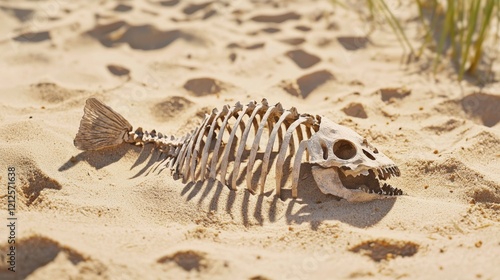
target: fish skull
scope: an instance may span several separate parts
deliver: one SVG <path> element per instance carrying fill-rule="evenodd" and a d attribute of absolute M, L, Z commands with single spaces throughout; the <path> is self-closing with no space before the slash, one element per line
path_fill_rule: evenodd
<path fill-rule="evenodd" d="M 325 118 L 321 118 L 318 131 L 309 139 L 307 144 L 311 159 L 313 177 L 321 191 L 326 194 L 331 194 L 345 199 L 352 202 L 370 201 L 376 199 L 391 197 L 404 194 L 401 190 L 393 187 L 386 183 L 382 184 L 380 181 L 389 179 L 394 176 L 400 176 L 400 170 L 393 161 L 377 149 L 369 144 L 367 140 L 351 129 L 333 122 Z"/>

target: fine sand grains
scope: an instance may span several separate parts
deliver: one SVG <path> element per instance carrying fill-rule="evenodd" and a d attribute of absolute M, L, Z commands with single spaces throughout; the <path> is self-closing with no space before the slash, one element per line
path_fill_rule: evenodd
<path fill-rule="evenodd" d="M 433 78 L 427 64 L 432 53 L 413 64 L 401 64 L 405 55 L 396 38 L 386 27 L 368 34 L 372 26 L 352 10 L 331 5 L 330 1 L 186 1 L 172 0 L 114 1 L 20 1 L 0 1 L 0 217 L 7 222 L 7 167 L 15 166 L 17 179 L 16 275 L 8 271 L 6 226 L 0 228 L 0 279 L 17 279 L 259 279 L 394 278 L 495 279 L 500 275 L 500 84 L 496 82 L 480 88 L 469 81 L 457 84 L 451 67 L 446 67 Z M 402 176 L 390 182 L 409 194 L 396 199 L 353 204 L 320 193 L 306 165 L 302 168 L 300 198 L 292 201 L 288 182 L 279 200 L 270 189 L 263 195 L 252 195 L 241 187 L 235 192 L 215 180 L 186 184 L 172 178 L 158 161 L 159 155 L 151 146 L 139 147 L 124 145 L 111 149 L 81 152 L 72 145 L 88 97 L 99 98 L 136 126 L 181 136 L 192 130 L 213 107 L 266 98 L 272 104 L 281 102 L 286 109 L 295 106 L 299 112 L 323 115 L 362 134 L 400 166 Z M 395 10 L 412 40 L 418 40 L 415 11 L 403 3 Z M 275 186 L 273 171 L 266 184 Z"/>

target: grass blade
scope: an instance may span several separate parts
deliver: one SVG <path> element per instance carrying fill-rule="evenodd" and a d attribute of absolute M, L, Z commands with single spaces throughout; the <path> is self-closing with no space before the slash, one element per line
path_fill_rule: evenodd
<path fill-rule="evenodd" d="M 464 43 L 465 48 L 462 54 L 459 70 L 459 75 L 458 79 L 461 81 L 465 72 L 465 66 L 467 62 L 469 56 L 469 52 L 472 45 L 472 38 L 475 32 L 476 27 L 478 19 L 479 9 L 480 11 L 481 0 L 477 0 L 470 3 L 468 23 L 467 35 L 466 39 Z"/>
<path fill-rule="evenodd" d="M 447 4 L 448 4 L 446 11 L 445 17 L 444 26 L 441 31 L 441 32 L 438 45 L 436 52 L 436 56 L 434 62 L 434 74 L 436 73 L 438 64 L 439 64 L 441 55 L 443 54 L 444 48 L 444 44 L 447 38 L 451 38 L 453 41 L 453 38 L 450 33 L 451 29 L 453 28 L 455 11 L 454 4 L 455 0 L 447 0 Z M 434 26 L 436 31 L 438 26 Z"/>
<path fill-rule="evenodd" d="M 414 56 L 415 52 L 404 31 L 399 23 L 399 22 L 387 5 L 384 0 L 379 0 L 379 2 L 382 6 L 382 11 L 384 11 L 386 15 L 386 18 L 388 22 L 396 33 L 399 33 L 399 35 L 410 50 L 411 54 Z"/>
<path fill-rule="evenodd" d="M 482 24 L 480 28 L 479 35 L 476 41 L 475 46 L 475 54 L 468 70 L 469 73 L 473 74 L 476 70 L 481 58 L 482 52 L 483 44 L 486 38 L 486 33 L 491 23 L 491 17 L 493 12 L 494 4 L 495 0 L 488 0 L 484 8 L 485 15 Z"/>

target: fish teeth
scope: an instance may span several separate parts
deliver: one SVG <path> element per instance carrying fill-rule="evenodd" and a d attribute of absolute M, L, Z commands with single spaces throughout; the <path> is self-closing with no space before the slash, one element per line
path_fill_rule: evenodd
<path fill-rule="evenodd" d="M 361 185 L 358 189 L 363 191 L 367 193 L 369 192 L 369 188 L 365 185 Z"/>
<path fill-rule="evenodd" d="M 390 165 L 385 167 L 376 169 L 379 179 L 388 179 L 392 177 L 399 177 L 401 173 L 398 167 L 394 165 Z"/>
<path fill-rule="evenodd" d="M 391 177 L 391 173 L 389 169 L 388 168 L 384 168 L 385 176 L 386 179 L 390 179 Z"/>
<path fill-rule="evenodd" d="M 403 194 L 402 190 L 398 189 L 399 188 L 394 188 L 390 185 L 386 183 L 384 183 L 382 187 L 382 191 L 383 190 L 385 195 L 395 196 L 402 195 L 404 195 Z"/>
<path fill-rule="evenodd" d="M 382 189 L 384 192 L 384 194 L 389 195 L 390 195 L 391 191 L 391 189 L 390 185 L 389 185 L 386 183 L 384 183 L 382 187 Z"/>
<path fill-rule="evenodd" d="M 395 172 L 394 171 L 393 166 L 390 166 L 387 168 L 391 175 L 394 176 L 395 176 Z"/>
<path fill-rule="evenodd" d="M 397 176 L 396 166 L 392 166 L 391 169 L 393 173 L 393 175 L 397 177 L 398 175 Z"/>

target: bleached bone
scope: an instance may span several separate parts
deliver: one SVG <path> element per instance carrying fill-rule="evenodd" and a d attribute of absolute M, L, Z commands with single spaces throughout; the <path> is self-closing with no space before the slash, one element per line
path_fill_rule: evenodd
<path fill-rule="evenodd" d="M 109 107 L 95 99 L 92 98 L 87 100 L 84 110 L 84 115 L 81 120 L 79 131 L 74 140 L 74 144 L 78 149 L 85 150 L 96 150 L 117 145 L 128 140 L 128 132 L 132 130 L 132 126 L 126 119 Z"/>
<path fill-rule="evenodd" d="M 191 160 L 191 156 L 195 147 L 195 143 L 199 136 L 204 130 L 207 123 L 209 121 L 210 115 L 206 115 L 203 122 L 202 123 L 197 129 L 188 143 L 188 147 L 186 151 L 186 157 L 184 158 L 184 162 L 181 161 L 180 165 L 182 170 L 181 174 L 183 174 L 183 183 L 186 183 L 189 179 L 189 174 L 190 168 L 189 170 L 190 165 L 189 164 Z"/>
<path fill-rule="evenodd" d="M 231 133 L 226 146 L 222 160 L 222 163 L 220 177 L 220 181 L 224 184 L 226 184 L 226 178 L 225 178 L 229 161 L 229 156 L 233 142 L 235 137 L 236 129 L 234 129 Z M 256 107 L 256 102 L 254 101 L 250 101 L 245 107 L 245 108 L 242 113 L 237 119 L 235 125 L 236 126 L 238 126 L 241 121 L 246 114 L 251 115 L 254 110 Z M 231 186 L 232 190 L 236 190 L 236 185 Z"/>
<path fill-rule="evenodd" d="M 295 120 L 298 116 L 297 110 L 293 106 L 291 109 L 284 112 L 276 123 L 273 129 L 264 154 L 260 179 L 259 178 L 260 193 L 263 193 L 266 179 L 269 169 L 269 165 L 270 157 L 274 144 L 277 132 L 281 131 L 281 125 L 285 120 L 290 119 Z M 279 135 L 280 141 L 279 146 L 282 147 L 282 137 L 283 136 Z"/>
<path fill-rule="evenodd" d="M 217 125 L 217 121 L 221 116 L 225 116 L 228 114 L 229 110 L 229 106 L 225 105 L 222 110 L 216 116 L 212 122 L 209 132 L 207 136 L 207 140 L 205 144 L 205 146 L 202 153 L 201 163 L 201 167 L 200 176 L 203 181 L 205 178 L 205 171 L 207 170 L 206 165 L 208 159 L 209 151 L 209 150 L 214 132 L 215 129 Z"/>
<path fill-rule="evenodd" d="M 232 182 L 232 186 L 236 186 L 237 176 L 239 173 L 239 168 L 241 163 L 241 159 L 243 152 L 245 149 L 246 144 L 250 130 L 251 126 L 249 125 L 254 122 L 256 115 L 262 110 L 266 111 L 268 107 L 268 103 L 266 99 L 263 99 L 262 103 L 257 105 L 250 116 L 245 129 L 240 140 L 234 163 L 233 170 Z M 259 129 L 255 129 L 256 132 Z"/>
<path fill-rule="evenodd" d="M 196 179 L 195 169 L 198 158 L 199 151 L 201 146 L 202 139 L 205 133 L 208 124 L 211 123 L 216 120 L 220 114 L 219 114 L 217 109 L 215 108 L 214 108 L 211 114 L 208 118 L 207 120 L 202 127 L 202 129 L 199 134 L 197 139 L 191 159 L 190 165 L 190 169 L 192 176 L 193 183 Z M 188 173 L 188 177 L 189 179 L 189 175 Z"/>
<path fill-rule="evenodd" d="M 291 124 L 287 130 L 282 144 L 279 152 L 278 157 L 276 164 L 276 195 L 280 196 L 281 186 L 281 181 L 283 173 L 283 167 L 288 146 L 293 136 L 293 134 L 296 130 L 298 126 L 304 123 L 308 122 L 312 122 L 310 116 L 300 116 L 296 121 Z"/>
<path fill-rule="evenodd" d="M 172 166 L 171 169 L 176 170 L 179 165 L 182 165 L 181 161 L 182 162 L 183 162 L 185 157 L 187 148 L 188 148 L 187 145 L 181 145 L 181 148 L 179 152 L 175 158 L 175 161 Z M 185 139 L 183 143 L 186 142 L 188 142 L 191 138 L 194 132 L 195 131 L 192 131 L 185 136 Z M 177 177 L 179 174 L 178 172 L 174 172 L 175 175 L 173 176 Z"/>
<path fill-rule="evenodd" d="M 268 126 L 270 134 L 271 136 L 271 132 L 272 122 L 268 118 L 273 116 L 277 113 L 282 113 L 283 111 L 282 105 L 278 102 L 276 105 L 269 107 L 264 115 L 261 120 L 261 123 L 258 130 L 251 148 L 250 154 L 247 167 L 247 178 L 246 176 L 247 189 L 253 192 L 253 188 L 251 186 L 252 176 L 252 172 L 256 157 L 259 146 L 260 141 L 266 122 Z"/>
<path fill-rule="evenodd" d="M 284 170 L 289 170 L 284 165 L 288 154 L 292 162 L 291 177 L 291 189 L 292 197 L 297 198 L 300 181 L 300 172 L 304 153 L 306 153 L 305 162 L 311 164 L 312 175 L 322 193 L 335 195 L 351 201 L 364 201 L 401 195 L 402 191 L 387 184 L 381 185 L 379 181 L 400 176 L 399 168 L 387 157 L 369 144 L 367 140 L 349 128 L 337 124 L 323 117 L 298 113 L 294 107 L 285 111 L 280 103 L 270 106 L 265 98 L 259 103 L 252 101 L 244 106 L 238 102 L 234 106 L 224 105 L 221 111 L 214 109 L 211 113 L 206 115 L 200 125 L 194 130 L 180 138 L 169 136 L 155 130 L 146 131 L 139 127 L 134 131 L 129 122 L 119 114 L 96 99 L 90 98 L 86 103 L 79 130 L 74 141 L 75 146 L 82 150 L 95 150 L 118 145 L 124 142 L 136 145 L 154 144 L 154 148 L 160 151 L 158 158 L 167 157 L 159 162 L 171 170 L 174 178 L 183 177 L 183 182 L 204 180 L 208 177 L 214 179 L 219 173 L 221 183 L 228 185 L 235 191 L 245 151 L 250 153 L 246 163 L 246 188 L 253 193 L 255 189 L 252 182 L 256 160 L 264 129 L 268 128 L 268 139 L 261 154 L 262 158 L 257 186 L 263 194 L 266 179 L 270 169 L 271 159 L 276 140 L 278 140 L 278 149 L 276 153 L 275 176 L 276 184 L 275 193 L 280 197 Z M 230 184 L 225 183 L 230 161 L 234 161 L 231 176 Z M 252 138 L 250 149 L 246 146 L 248 138 Z M 224 144 L 225 133 L 230 134 Z M 248 116 L 248 120 L 243 122 L 244 115 Z M 238 130 L 242 134 L 237 137 Z"/>
<path fill-rule="evenodd" d="M 228 123 L 229 119 L 234 116 L 243 109 L 243 106 L 238 101 L 229 111 L 224 120 L 221 126 L 213 152 L 212 161 L 210 167 L 210 172 L 209 177 L 213 179 L 217 178 L 216 177 L 216 173 L 217 165 L 219 158 L 219 152 L 222 142 L 223 135 Z M 232 134 L 232 130 L 228 130 L 229 133 Z"/>
<path fill-rule="evenodd" d="M 302 160 L 302 156 L 304 151 L 307 150 L 307 143 L 306 141 L 302 141 L 301 143 L 300 141 L 299 147 L 296 154 L 293 165 L 292 174 L 292 195 L 293 197 L 297 197 L 298 193 L 298 184 L 300 172 L 300 167 Z"/>

